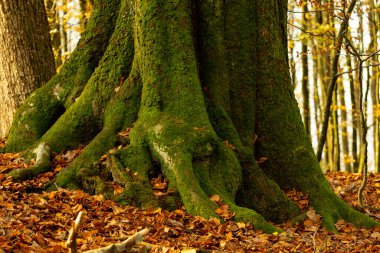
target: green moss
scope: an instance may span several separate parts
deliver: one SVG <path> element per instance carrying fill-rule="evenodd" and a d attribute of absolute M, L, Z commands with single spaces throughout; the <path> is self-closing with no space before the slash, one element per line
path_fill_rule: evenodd
<path fill-rule="evenodd" d="M 27 169 L 16 169 L 11 171 L 8 175 L 13 177 L 15 181 L 26 180 L 31 179 L 46 171 L 50 170 L 50 166 L 34 166 L 34 167 Z"/>
<path fill-rule="evenodd" d="M 7 140 L 7 144 L 5 148 L 5 152 L 18 152 L 27 149 L 49 129 L 65 110 L 62 104 L 55 97 L 50 94 L 47 86 L 44 86 L 31 94 L 18 110 L 17 112 Z"/>
<path fill-rule="evenodd" d="M 266 233 L 272 233 L 276 232 L 280 233 L 284 231 L 276 227 L 265 220 L 262 216 L 251 209 L 232 206 L 231 210 L 235 212 L 236 214 L 234 218 L 237 221 L 245 222 L 246 223 L 250 223 L 254 225 L 254 229 L 256 230 L 260 230 Z"/>
<path fill-rule="evenodd" d="M 124 128 L 131 127 L 133 123 L 136 119 L 140 101 L 140 94 L 141 88 L 140 79 L 133 74 L 132 73 L 120 89 L 120 92 L 109 102 L 105 111 L 104 121 L 104 125 L 102 129 L 85 148 L 80 156 L 75 159 L 68 169 L 58 175 L 55 181 L 60 186 L 64 186 L 74 181 L 81 182 L 75 174 L 82 168 L 91 168 L 95 164 L 102 155 L 106 153 L 114 146 L 118 139 L 116 134 Z"/>

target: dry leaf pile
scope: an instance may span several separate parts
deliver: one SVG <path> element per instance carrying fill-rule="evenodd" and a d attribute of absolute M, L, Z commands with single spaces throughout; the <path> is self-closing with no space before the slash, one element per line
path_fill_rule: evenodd
<path fill-rule="evenodd" d="M 17 154 L 0 154 L 0 252 L 69 252 L 64 243 L 79 211 L 83 211 L 85 217 L 77 238 L 78 252 L 102 247 L 125 240 L 130 236 L 145 228 L 151 229 L 144 242 L 152 246 L 150 252 L 180 252 L 187 249 L 215 250 L 221 252 L 380 252 L 380 228 L 369 230 L 356 228 L 339 220 L 336 225 L 341 234 L 332 234 L 321 228 L 321 217 L 308 207 L 308 198 L 295 190 L 286 192 L 306 213 L 307 219 L 300 224 L 294 226 L 290 222 L 276 225 L 285 231 L 280 234 L 265 234 L 254 230 L 250 224 L 231 222 L 234 214 L 228 210 L 228 206 L 224 205 L 216 194 L 210 198 L 220 206 L 216 211 L 225 221 L 193 217 L 181 209 L 171 212 L 159 209 L 151 210 L 141 210 L 128 206 L 122 206 L 99 195 L 91 196 L 81 191 L 71 191 L 62 189 L 52 192 L 38 193 L 37 189 L 46 183 L 82 150 L 78 149 L 64 154 L 57 154 L 53 164 L 55 169 L 39 176 L 35 179 L 21 182 L 13 182 L 5 173 L 16 168 L 27 167 Z M 336 192 L 346 201 L 357 208 L 356 194 L 362 177 L 358 174 L 331 173 L 327 175 Z M 365 197 L 368 205 L 379 206 L 380 182 L 380 175 L 370 175 Z M 166 182 L 159 178 L 151 181 L 153 186 L 158 193 Z M 380 213 L 369 213 L 375 218 L 380 219 Z"/>

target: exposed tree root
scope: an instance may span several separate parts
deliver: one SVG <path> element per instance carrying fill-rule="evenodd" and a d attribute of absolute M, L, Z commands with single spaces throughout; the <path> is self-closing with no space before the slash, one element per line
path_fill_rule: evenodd
<path fill-rule="evenodd" d="M 186 209 L 190 213 L 194 215 L 199 215 L 207 218 L 219 216 L 214 212 L 217 208 L 216 204 L 209 199 L 209 196 L 215 195 L 219 195 L 224 202 L 228 205 L 230 209 L 236 213 L 236 220 L 252 223 L 256 229 L 261 229 L 267 232 L 280 231 L 267 222 L 262 216 L 250 209 L 240 207 L 235 204 L 235 196 L 241 184 L 241 168 L 238 159 L 234 153 L 217 139 L 213 136 L 212 132 L 204 128 L 193 126 L 188 126 L 178 119 L 173 122 L 171 118 L 166 118 L 156 125 L 147 136 L 147 141 L 150 145 L 154 159 L 160 161 L 162 171 L 172 184 L 171 187 L 177 190 Z"/>
<path fill-rule="evenodd" d="M 13 170 L 8 174 L 11 176 L 16 180 L 23 180 L 30 179 L 38 175 L 51 169 L 49 165 L 50 165 L 51 153 L 50 146 L 49 146 L 45 143 L 40 143 L 38 147 L 32 151 L 33 155 L 34 153 L 36 158 L 35 160 L 35 164 L 30 168 L 26 168 L 14 170 Z"/>
<path fill-rule="evenodd" d="M 253 209 L 262 215 L 267 219 L 272 221 L 281 222 L 299 215 L 300 211 L 298 207 L 294 203 L 290 201 L 277 184 L 266 176 L 260 168 L 257 162 L 252 154 L 254 154 L 253 150 L 243 145 L 236 129 L 230 118 L 225 111 L 221 107 L 212 105 L 212 101 L 207 99 L 208 105 L 207 109 L 210 116 L 213 127 L 220 138 L 230 141 L 225 144 L 234 150 L 239 160 L 242 171 L 242 184 L 237 194 L 236 200 L 239 205 Z M 247 125 L 244 129 L 248 128 Z"/>
<path fill-rule="evenodd" d="M 369 228 L 380 225 L 380 223 L 374 220 L 368 216 L 354 209 L 337 196 L 332 190 L 329 185 L 322 186 L 320 183 L 321 188 L 318 192 L 310 193 L 309 195 L 310 201 L 310 205 L 314 207 L 317 212 L 323 217 L 322 225 L 327 229 L 331 231 L 337 232 L 337 231 L 334 225 L 338 220 L 345 220 L 345 221 L 353 224 L 358 227 L 364 227 Z"/>
<path fill-rule="evenodd" d="M 322 225 L 326 228 L 331 231 L 337 232 L 334 225 L 338 220 L 342 219 L 359 227 L 366 227 L 368 228 L 380 225 L 380 223 L 372 219 L 367 215 L 355 210 L 337 196 L 320 170 L 314 154 L 304 149 L 301 148 L 296 150 L 293 165 L 296 169 L 299 165 L 305 167 L 304 173 L 299 173 L 294 179 L 294 187 L 305 193 L 309 196 L 311 206 L 322 216 L 323 220 Z"/>
<path fill-rule="evenodd" d="M 151 163 L 151 159 L 145 147 L 138 145 L 131 145 L 123 149 L 111 153 L 108 158 L 108 167 L 110 168 L 112 175 L 114 181 L 125 187 L 124 191 L 121 195 L 116 197 L 116 200 L 124 204 L 128 204 L 144 208 L 151 208 L 159 206 L 157 201 L 153 194 L 153 190 L 150 183 L 149 174 L 153 172 L 153 167 Z"/>
<path fill-rule="evenodd" d="M 257 165 L 245 162 L 243 165 L 243 184 L 238 196 L 239 204 L 255 210 L 269 220 L 278 222 L 282 222 L 295 217 L 300 214 L 299 208 L 291 201 L 290 201 L 277 184 L 266 176 Z"/>

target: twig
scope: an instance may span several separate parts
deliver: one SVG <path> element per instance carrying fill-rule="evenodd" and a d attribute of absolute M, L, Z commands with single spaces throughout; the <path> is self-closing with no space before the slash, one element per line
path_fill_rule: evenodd
<path fill-rule="evenodd" d="M 65 244 L 67 248 L 68 247 L 70 249 L 71 253 L 77 253 L 77 245 L 76 240 L 79 229 L 82 224 L 83 220 L 83 213 L 84 212 L 80 211 L 75 221 L 74 225 L 71 229 L 67 240 Z"/>
<path fill-rule="evenodd" d="M 132 248 L 135 244 L 139 243 L 143 238 L 145 236 L 149 233 L 149 229 L 143 229 L 132 236 L 130 237 L 126 240 L 120 243 L 110 245 L 102 248 L 86 251 L 83 253 L 112 253 L 125 252 Z"/>
<path fill-rule="evenodd" d="M 343 72 L 339 72 L 341 73 L 336 74 L 336 76 L 340 76 L 346 74 L 351 73 L 358 70 L 360 68 L 358 67 L 354 68 L 351 68 L 353 69 Z M 365 66 L 362 66 L 362 68 L 366 68 L 380 66 L 380 64 L 369 64 Z"/>

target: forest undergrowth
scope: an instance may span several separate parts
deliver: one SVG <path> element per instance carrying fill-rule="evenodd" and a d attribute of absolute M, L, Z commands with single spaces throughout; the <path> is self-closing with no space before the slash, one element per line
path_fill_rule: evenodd
<path fill-rule="evenodd" d="M 68 252 L 69 250 L 65 245 L 70 230 L 78 213 L 82 211 L 84 215 L 84 221 L 79 231 L 77 241 L 79 252 L 103 247 L 120 242 L 148 227 L 149 232 L 142 243 L 134 248 L 140 252 L 183 252 L 187 249 L 195 249 L 187 252 L 380 252 L 380 227 L 369 229 L 357 228 L 340 220 L 335 225 L 340 234 L 330 233 L 321 227 L 321 218 L 308 204 L 308 197 L 290 188 L 286 193 L 306 214 L 307 218 L 299 224 L 285 223 L 276 225 L 282 229 L 284 233 L 265 234 L 260 231 L 255 231 L 251 225 L 232 221 L 234 214 L 215 196 L 210 197 L 220 206 L 216 211 L 225 221 L 190 216 L 183 208 L 171 212 L 160 209 L 143 210 L 128 206 L 122 206 L 99 195 L 90 196 L 84 191 L 60 189 L 50 192 L 43 191 L 42 187 L 53 179 L 55 175 L 80 154 L 82 147 L 56 155 L 52 162 L 53 170 L 31 180 L 16 182 L 6 175 L 10 170 L 31 166 L 24 163 L 19 154 L 0 154 L 0 252 Z M 357 201 L 357 192 L 361 183 L 361 174 L 327 173 L 327 178 L 337 194 L 355 208 L 379 220 L 380 213 L 360 208 Z M 379 199 L 380 191 L 380 174 L 370 174 L 364 195 L 366 204 L 372 207 L 380 207 Z M 172 193 L 167 187 L 167 182 L 160 176 L 150 180 L 156 197 Z M 114 183 L 114 191 L 116 195 L 124 189 Z M 0 146 L 5 144 L 2 140 Z"/>

